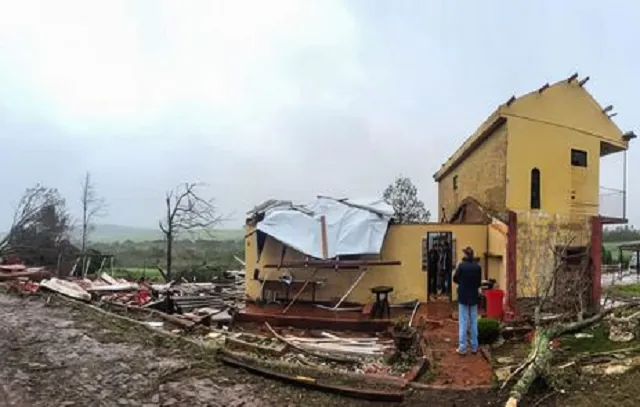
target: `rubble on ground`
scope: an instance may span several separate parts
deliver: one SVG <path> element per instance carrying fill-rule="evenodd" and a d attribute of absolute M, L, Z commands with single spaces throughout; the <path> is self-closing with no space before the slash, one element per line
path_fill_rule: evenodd
<path fill-rule="evenodd" d="M 0 278 L 11 290 L 24 294 L 33 294 L 42 290 L 56 293 L 77 300 L 94 303 L 98 305 L 118 305 L 133 310 L 151 310 L 172 316 L 166 320 L 177 322 L 184 321 L 176 324 L 183 328 L 201 324 L 222 327 L 230 323 L 235 313 L 244 308 L 245 289 L 244 284 L 244 271 L 229 271 L 211 282 L 170 282 L 166 284 L 152 284 L 141 279 L 135 282 L 120 278 L 115 278 L 104 272 L 96 276 L 82 278 L 72 277 L 63 278 L 53 277 L 51 271 L 45 268 L 30 268 L 22 264 L 0 265 Z M 172 330 L 173 327 L 158 323 L 154 328 Z"/>
<path fill-rule="evenodd" d="M 609 330 L 609 340 L 616 342 L 629 342 L 637 338 L 640 338 L 640 312 L 636 312 L 627 316 L 619 316 L 611 315 L 606 318 L 606 320 Z"/>
<path fill-rule="evenodd" d="M 241 354 L 250 354 L 258 358 L 297 366 L 329 369 L 338 373 L 351 373 L 402 377 L 415 365 L 418 358 L 412 354 L 395 355 L 396 351 L 393 339 L 387 336 L 342 333 L 320 332 L 309 333 L 289 329 L 283 337 L 276 334 L 268 336 L 230 329 L 234 315 L 245 307 L 245 271 L 229 271 L 210 282 L 173 281 L 163 284 L 117 278 L 105 273 L 84 278 L 72 277 L 63 278 L 53 277 L 49 271 L 44 279 L 25 277 L 24 272 L 30 268 L 20 265 L 10 267 L 1 272 L 16 273 L 6 284 L 21 294 L 31 294 L 39 292 L 49 292 L 96 305 L 115 312 L 120 309 L 128 316 L 142 315 L 141 320 L 150 327 L 180 335 L 188 333 L 198 340 Z M 41 271 L 30 275 L 41 275 Z"/>

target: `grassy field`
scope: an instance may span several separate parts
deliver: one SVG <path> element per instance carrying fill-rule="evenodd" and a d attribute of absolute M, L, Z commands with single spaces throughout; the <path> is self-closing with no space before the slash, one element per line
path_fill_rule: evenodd
<path fill-rule="evenodd" d="M 165 281 L 159 271 L 155 268 L 115 268 L 113 273 L 113 277 L 118 278 L 123 278 L 129 280 L 136 280 L 143 277 L 147 280 L 161 282 Z"/>
<path fill-rule="evenodd" d="M 606 249 L 611 251 L 613 261 L 618 261 L 619 252 L 617 247 L 621 245 L 636 244 L 640 244 L 640 240 L 636 241 L 616 242 L 606 242 L 603 244 Z M 622 253 L 624 259 L 628 260 L 632 257 L 632 252 L 626 251 Z"/>
<path fill-rule="evenodd" d="M 106 224 L 98 224 L 95 229 L 91 234 L 91 241 L 97 243 L 108 243 L 129 241 L 138 242 L 159 240 L 163 240 L 163 235 L 159 229 L 151 228 L 132 227 L 126 226 Z M 244 232 L 240 229 L 217 229 L 212 234 L 214 238 L 220 240 L 239 240 L 243 238 Z M 206 239 L 210 239 L 210 237 L 206 232 L 197 233 L 193 236 L 183 236 L 195 239 L 199 238 Z M 72 238 L 79 240 L 81 231 L 76 229 Z"/>
<path fill-rule="evenodd" d="M 619 297 L 640 297 L 640 284 L 627 284 L 623 285 L 616 285 L 609 287 L 605 288 L 606 293 L 612 295 L 614 298 Z"/>

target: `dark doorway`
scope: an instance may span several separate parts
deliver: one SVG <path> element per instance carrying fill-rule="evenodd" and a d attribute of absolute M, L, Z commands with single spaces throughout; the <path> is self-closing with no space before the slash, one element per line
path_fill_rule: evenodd
<path fill-rule="evenodd" d="M 540 182 L 540 170 L 537 168 L 533 168 L 531 171 L 531 175 L 530 186 L 531 190 L 530 199 L 530 209 L 541 209 Z"/>
<path fill-rule="evenodd" d="M 433 298 L 434 296 L 444 294 L 451 298 L 452 288 L 452 283 L 451 278 L 454 264 L 455 242 L 451 232 L 429 232 L 426 237 L 427 261 L 427 265 L 426 270 L 428 274 L 427 289 L 429 298 Z"/>

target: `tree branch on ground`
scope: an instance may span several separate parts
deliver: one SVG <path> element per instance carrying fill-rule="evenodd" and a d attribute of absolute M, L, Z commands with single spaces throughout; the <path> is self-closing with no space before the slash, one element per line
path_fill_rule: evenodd
<path fill-rule="evenodd" d="M 397 223 L 404 224 L 427 223 L 430 218 L 430 212 L 426 209 L 424 204 L 418 197 L 417 188 L 408 177 L 398 176 L 392 184 L 387 187 L 383 193 L 383 198 L 385 202 L 393 207 L 394 211 L 394 218 Z"/>
<path fill-rule="evenodd" d="M 205 199 L 200 196 L 197 191 L 200 185 L 196 183 L 184 183 L 167 192 L 165 200 L 166 212 L 164 219 L 159 222 L 159 227 L 165 237 L 166 245 L 166 280 L 170 282 L 172 275 L 172 260 L 174 239 L 180 234 L 185 232 L 194 233 L 204 233 L 212 236 L 213 229 L 225 219 L 218 214 L 212 199 Z"/>
<path fill-rule="evenodd" d="M 82 183 L 81 201 L 82 209 L 82 233 L 81 240 L 82 262 L 82 275 L 86 275 L 87 269 L 87 257 L 86 253 L 88 241 L 90 234 L 95 228 L 94 222 L 96 218 L 106 215 L 106 202 L 104 198 L 98 196 L 95 185 L 92 181 L 90 173 L 86 172 L 85 176 Z"/>
<path fill-rule="evenodd" d="M 518 229 L 519 234 L 518 253 L 522 253 L 519 282 L 526 282 L 521 289 L 525 292 L 532 292 L 536 301 L 534 312 L 535 333 L 529 355 L 525 361 L 503 384 L 502 389 L 512 380 L 520 375 L 519 379 L 511 389 L 507 407 L 514 407 L 524 397 L 535 380 L 540 377 L 544 378 L 551 376 L 549 371 L 554 354 L 552 346 L 553 340 L 563 335 L 577 332 L 599 323 L 609 314 L 629 308 L 640 306 L 640 303 L 631 303 L 601 311 L 585 319 L 591 292 L 592 266 L 589 243 L 591 234 L 589 226 L 564 224 L 556 218 L 550 222 L 529 222 L 523 227 Z M 554 318 L 543 318 L 544 311 L 555 314 Z M 592 304 L 594 309 L 599 308 L 599 304 Z"/>

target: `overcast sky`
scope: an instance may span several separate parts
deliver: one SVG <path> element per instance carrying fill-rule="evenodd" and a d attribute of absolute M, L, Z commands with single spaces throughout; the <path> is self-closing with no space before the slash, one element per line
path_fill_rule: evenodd
<path fill-rule="evenodd" d="M 0 226 L 8 227 L 13 205 L 26 187 L 39 183 L 59 188 L 77 214 L 82 174 L 89 170 L 110 207 L 104 223 L 154 227 L 161 214 L 165 190 L 184 180 L 206 182 L 222 212 L 236 216 L 229 226 L 240 226 L 246 210 L 268 198 L 309 199 L 320 193 L 354 197 L 377 196 L 400 172 L 413 178 L 426 205 L 436 213 L 437 191 L 432 175 L 461 142 L 473 132 L 495 107 L 511 97 L 578 73 L 592 77 L 587 87 L 602 105 L 614 104 L 620 128 L 638 132 L 639 114 L 640 6 L 630 1 L 539 1 L 527 3 L 510 1 L 327 0 L 263 1 L 58 0 L 54 1 L 0 0 L 0 138 L 2 149 Z M 640 224 L 640 185 L 634 176 L 640 176 L 640 146 L 629 151 L 629 214 L 633 223 Z M 606 160 L 600 184 L 621 188 L 621 155 Z"/>

